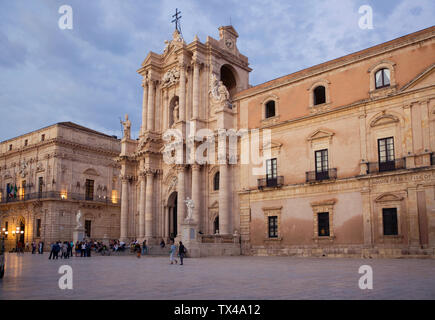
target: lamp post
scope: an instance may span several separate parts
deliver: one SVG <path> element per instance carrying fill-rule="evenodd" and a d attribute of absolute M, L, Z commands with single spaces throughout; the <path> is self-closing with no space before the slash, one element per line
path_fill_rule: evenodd
<path fill-rule="evenodd" d="M 13 234 L 16 236 L 16 252 L 19 253 L 18 248 L 18 239 L 19 235 L 24 234 L 24 231 L 19 228 L 21 227 L 16 227 L 16 230 L 13 230 L 12 233 Z"/>

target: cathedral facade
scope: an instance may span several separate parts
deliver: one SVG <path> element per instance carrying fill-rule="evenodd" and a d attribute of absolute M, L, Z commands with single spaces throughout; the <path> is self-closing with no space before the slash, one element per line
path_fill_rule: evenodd
<path fill-rule="evenodd" d="M 435 255 L 435 177 L 434 173 L 435 121 L 434 27 L 252 87 L 249 83 L 249 59 L 237 50 L 237 31 L 231 26 L 219 28 L 219 40 L 208 37 L 203 44 L 197 37 L 188 45 L 176 30 L 161 54 L 149 53 L 138 72 L 142 77 L 143 96 L 140 138 L 133 141 L 129 135 L 129 123 L 125 122 L 126 131 L 121 143 L 121 152 L 117 160 L 121 167 L 121 194 L 120 239 L 146 239 L 151 244 L 172 239 L 188 241 L 197 256 L 220 254 L 355 256 L 388 256 Z M 256 152 L 260 161 L 245 160 Z"/>

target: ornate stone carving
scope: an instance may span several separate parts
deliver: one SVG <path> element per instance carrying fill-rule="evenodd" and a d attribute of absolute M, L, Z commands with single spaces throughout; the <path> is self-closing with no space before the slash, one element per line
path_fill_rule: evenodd
<path fill-rule="evenodd" d="M 165 88 L 170 87 L 174 85 L 179 82 L 180 76 L 180 70 L 179 72 L 178 68 L 174 67 L 166 72 L 162 78 L 162 88 Z"/>
<path fill-rule="evenodd" d="M 25 178 L 27 174 L 27 169 L 26 171 L 28 164 L 25 160 L 21 160 L 23 161 L 20 161 L 19 166 L 20 166 L 19 173 L 22 178 Z"/>
<path fill-rule="evenodd" d="M 131 138 L 131 123 L 129 119 L 128 118 L 128 114 L 126 114 L 125 117 L 125 121 L 122 121 L 121 119 L 121 123 L 123 126 L 124 134 L 124 138 L 129 139 Z"/>
<path fill-rule="evenodd" d="M 213 101 L 216 103 L 220 103 L 229 108 L 233 108 L 230 100 L 230 95 L 227 88 L 226 87 L 223 83 L 222 81 L 218 81 L 216 75 L 213 73 L 211 73 L 210 78 L 210 88 L 209 93 L 212 97 Z"/>

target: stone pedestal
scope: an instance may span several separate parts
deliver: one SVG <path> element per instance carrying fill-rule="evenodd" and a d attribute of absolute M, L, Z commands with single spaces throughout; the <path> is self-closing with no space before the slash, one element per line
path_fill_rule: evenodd
<path fill-rule="evenodd" d="M 198 226 L 193 219 L 186 219 L 181 225 L 181 239 L 180 239 L 183 243 L 187 250 L 187 257 L 194 257 L 192 258 L 200 257 L 200 247 L 198 239 Z"/>
<path fill-rule="evenodd" d="M 85 229 L 83 228 L 75 228 L 73 232 L 73 240 L 74 244 L 78 241 L 83 241 L 83 240 L 85 237 Z"/>

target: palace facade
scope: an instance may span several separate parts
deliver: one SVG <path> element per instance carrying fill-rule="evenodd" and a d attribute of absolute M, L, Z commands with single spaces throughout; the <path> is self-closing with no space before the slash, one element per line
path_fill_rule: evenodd
<path fill-rule="evenodd" d="M 144 239 L 157 244 L 162 238 L 188 241 L 195 256 L 218 254 L 353 256 L 388 256 L 435 255 L 435 170 L 433 153 L 435 149 L 435 75 L 434 71 L 435 43 L 433 27 L 253 87 L 249 85 L 249 59 L 240 53 L 237 47 L 238 34 L 232 26 L 219 27 L 219 40 L 208 37 L 203 43 L 197 37 L 188 45 L 176 30 L 161 54 L 149 53 L 138 72 L 141 76 L 143 89 L 142 120 L 139 140 L 131 140 L 127 134 L 121 142 L 121 153 L 117 160 L 121 167 L 121 202 L 120 239 Z M 246 143 L 253 140 L 256 128 L 261 138 L 267 128 L 271 134 L 271 141 L 259 150 L 264 168 L 260 175 L 254 171 L 258 164 L 241 162 Z M 167 162 L 181 149 L 184 156 L 200 149 L 204 140 L 228 142 L 204 151 L 209 161 L 199 163 L 186 161 Z M 238 131 L 246 129 L 248 133 L 238 138 L 236 150 L 231 149 L 228 133 L 231 129 Z M 203 140 L 192 138 L 191 133 L 203 129 L 213 132 Z M 191 213 L 186 206 L 186 200 L 192 200 Z M 216 161 L 220 153 L 227 161 Z M 178 138 L 168 130 L 182 133 Z"/>
<path fill-rule="evenodd" d="M 82 215 L 82 223 L 85 228 L 85 237 L 95 239 L 115 239 L 119 237 L 120 189 L 119 175 L 120 167 L 113 159 L 120 153 L 120 142 L 117 138 L 68 122 L 62 122 L 0 143 L 0 227 L 9 233 L 6 236 L 6 249 L 14 248 L 18 242 L 27 243 L 43 241 L 47 247 L 53 241 L 72 241 L 73 231 L 77 225 L 76 217 L 79 210 Z"/>

